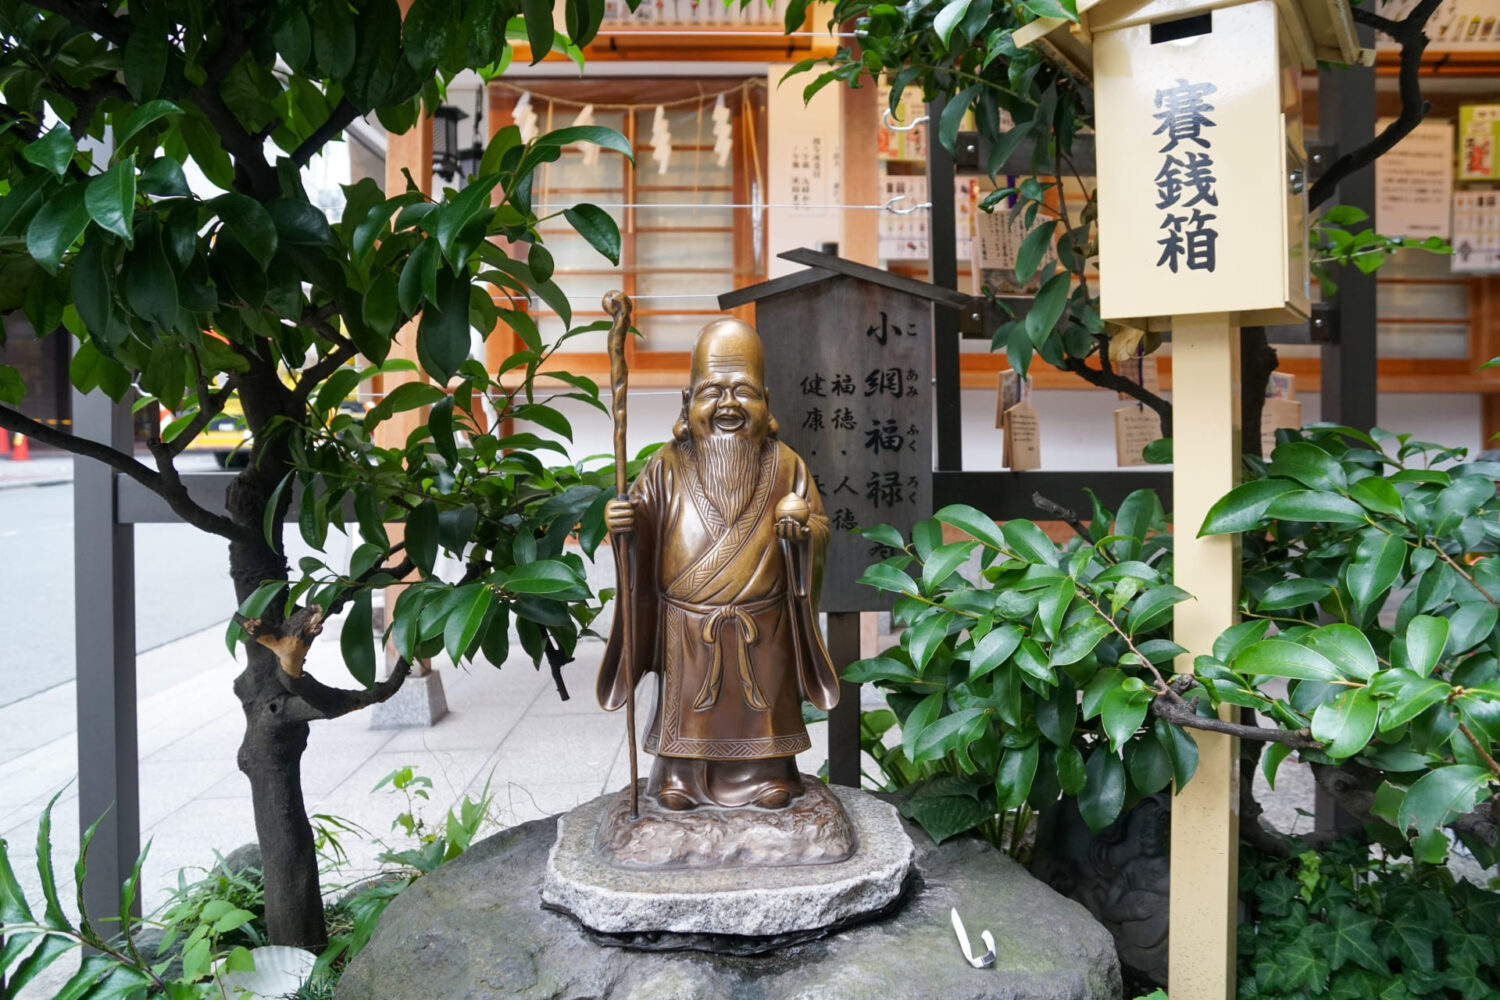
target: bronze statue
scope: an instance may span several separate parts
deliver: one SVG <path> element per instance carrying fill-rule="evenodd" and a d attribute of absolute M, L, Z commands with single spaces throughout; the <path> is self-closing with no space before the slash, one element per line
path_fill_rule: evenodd
<path fill-rule="evenodd" d="M 701 806 L 783 808 L 804 792 L 794 755 L 811 746 L 801 715 L 802 699 L 828 710 L 838 702 L 838 679 L 821 638 L 815 610 L 822 556 L 830 530 L 814 481 L 803 460 L 779 440 L 764 382 L 764 355 L 760 338 L 749 325 L 726 317 L 703 328 L 692 353 L 691 378 L 672 440 L 656 453 L 627 493 L 606 505 L 606 524 L 617 546 L 631 545 L 619 589 L 629 600 L 619 605 L 596 685 L 600 705 L 611 711 L 628 703 L 635 685 L 648 671 L 661 674 L 646 750 L 656 754 L 646 793 L 670 811 Z"/>

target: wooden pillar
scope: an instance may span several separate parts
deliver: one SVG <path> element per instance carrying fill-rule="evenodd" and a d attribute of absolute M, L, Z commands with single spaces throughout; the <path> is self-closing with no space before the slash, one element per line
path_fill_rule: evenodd
<path fill-rule="evenodd" d="M 840 95 L 843 103 L 841 118 L 841 163 L 843 202 L 850 205 L 870 205 L 880 201 L 878 149 L 880 107 L 878 89 L 872 85 L 855 89 L 843 88 Z M 842 212 L 839 244 L 841 256 L 848 260 L 879 267 L 879 212 L 852 209 Z"/>
<path fill-rule="evenodd" d="M 387 133 L 384 187 L 387 197 L 404 192 L 407 182 L 403 172 L 407 171 L 423 192 L 430 195 L 432 188 L 432 119 L 424 117 L 404 134 Z M 375 444 L 385 448 L 402 448 L 410 433 L 426 421 L 426 408 L 394 413 L 375 428 Z M 392 344 L 388 359 L 408 359 L 418 364 L 416 348 L 417 322 L 413 320 L 400 330 Z M 427 381 L 419 366 L 417 370 L 381 375 L 380 390 L 387 395 L 401 384 L 413 381 Z M 403 588 L 399 585 L 385 588 L 384 597 L 387 628 L 391 621 L 397 598 Z M 388 536 L 393 543 L 404 540 L 404 524 L 387 525 Z M 387 668 L 395 665 L 394 654 L 387 648 Z M 420 665 L 414 665 L 415 673 L 425 672 Z M 408 0 L 402 0 L 402 10 L 409 6 Z"/>
<path fill-rule="evenodd" d="M 1174 526 L 1174 582 L 1195 596 L 1175 608 L 1175 640 L 1189 651 L 1176 659 L 1177 672 L 1191 673 L 1194 655 L 1209 652 L 1217 635 L 1235 622 L 1240 575 L 1238 534 L 1197 537 L 1209 507 L 1237 484 L 1240 469 L 1239 328 L 1227 313 L 1178 318 L 1173 324 L 1172 359 L 1176 426 L 1193 430 L 1174 438 L 1173 510 Z M 1170 861 L 1169 995 L 1175 1000 L 1229 1000 L 1235 993 L 1238 857 L 1238 744 L 1226 735 L 1194 731 L 1200 757 L 1194 778 L 1173 798 Z"/>

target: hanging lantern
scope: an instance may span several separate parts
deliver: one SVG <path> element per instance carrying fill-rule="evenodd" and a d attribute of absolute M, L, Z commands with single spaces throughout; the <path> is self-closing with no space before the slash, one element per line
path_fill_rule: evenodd
<path fill-rule="evenodd" d="M 711 114 L 713 125 L 714 144 L 713 151 L 716 157 L 716 164 L 722 168 L 727 164 L 732 151 L 732 138 L 733 130 L 730 119 L 730 114 L 724 95 L 719 94 Z"/>
<path fill-rule="evenodd" d="M 531 94 L 523 91 L 512 112 L 513 119 L 520 132 L 520 136 L 523 142 L 530 142 L 538 133 L 538 115 L 532 107 Z"/>
<path fill-rule="evenodd" d="M 432 117 L 433 141 L 432 165 L 433 173 L 445 181 L 452 181 L 459 170 L 460 166 L 457 131 L 458 122 L 466 118 L 466 114 L 456 107 L 442 104 L 434 112 Z"/>
<path fill-rule="evenodd" d="M 658 173 L 663 175 L 667 172 L 671 154 L 671 137 L 667 117 L 663 105 L 657 105 L 655 112 L 651 135 L 651 141 L 653 148 L 652 158 L 658 165 Z"/>

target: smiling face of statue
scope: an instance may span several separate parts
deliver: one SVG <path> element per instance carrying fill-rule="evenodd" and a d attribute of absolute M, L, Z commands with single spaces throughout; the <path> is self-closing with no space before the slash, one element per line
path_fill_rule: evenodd
<path fill-rule="evenodd" d="M 763 351 L 760 339 L 752 328 L 736 320 L 721 320 L 709 325 L 701 332 L 693 353 L 691 370 L 692 380 L 687 403 L 689 429 L 696 443 L 723 435 L 748 439 L 758 445 L 765 438 L 770 422 L 769 406 L 763 380 Z"/>
<path fill-rule="evenodd" d="M 692 384 L 686 392 L 685 405 L 689 435 L 709 499 L 727 520 L 737 517 L 752 496 L 758 479 L 760 452 L 771 428 L 769 403 L 763 380 L 763 351 L 760 339 L 752 328 L 739 321 L 726 319 L 710 324 L 701 332 L 692 356 Z"/>

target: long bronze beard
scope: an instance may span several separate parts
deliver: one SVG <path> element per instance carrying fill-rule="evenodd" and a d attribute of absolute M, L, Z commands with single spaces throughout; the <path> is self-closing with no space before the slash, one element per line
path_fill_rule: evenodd
<path fill-rule="evenodd" d="M 733 523 L 744 511 L 758 486 L 760 455 L 765 439 L 753 439 L 736 434 L 711 434 L 704 438 L 693 438 L 690 451 L 707 498 L 726 523 Z"/>

